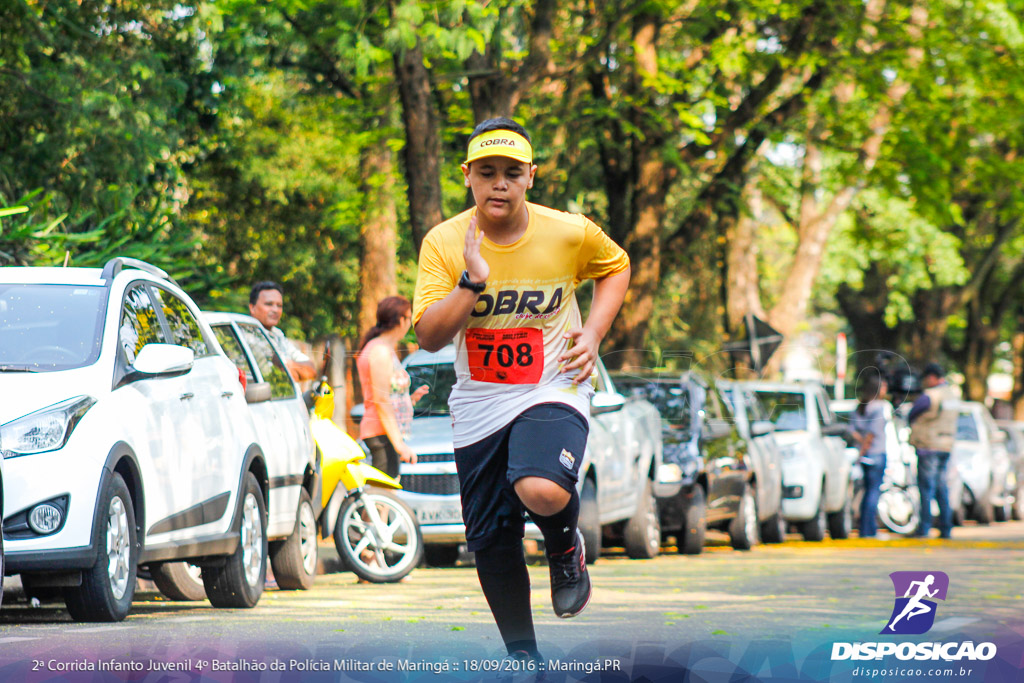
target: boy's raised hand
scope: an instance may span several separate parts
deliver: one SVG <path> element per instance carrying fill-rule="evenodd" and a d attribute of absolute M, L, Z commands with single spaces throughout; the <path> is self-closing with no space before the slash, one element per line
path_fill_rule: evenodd
<path fill-rule="evenodd" d="M 464 248 L 464 258 L 470 281 L 476 283 L 485 282 L 489 275 L 489 265 L 480 253 L 480 247 L 484 239 L 484 235 L 477 225 L 477 218 L 475 214 L 470 220 L 470 225 L 466 232 Z"/>
<path fill-rule="evenodd" d="M 589 378 L 595 367 L 601 340 L 595 332 L 585 327 L 575 327 L 564 333 L 564 338 L 573 340 L 572 346 L 557 359 L 560 364 L 572 360 L 562 368 L 562 372 L 568 372 L 579 368 L 578 374 L 573 379 L 573 384 L 577 385 Z"/>

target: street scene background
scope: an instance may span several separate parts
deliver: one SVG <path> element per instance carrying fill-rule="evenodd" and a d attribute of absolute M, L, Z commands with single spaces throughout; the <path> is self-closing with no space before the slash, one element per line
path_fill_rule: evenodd
<path fill-rule="evenodd" d="M 793 536 L 783 545 L 761 546 L 746 554 L 729 548 L 724 535 L 712 535 L 709 547 L 698 557 L 666 552 L 652 560 L 636 561 L 613 549 L 590 568 L 595 587 L 593 602 L 581 617 L 561 621 L 551 613 L 546 566 L 532 563 L 533 605 L 542 656 L 577 668 L 548 674 L 551 681 L 852 681 L 1019 681 L 1024 647 L 1020 575 L 1024 570 L 1024 521 L 999 525 L 959 527 L 957 540 L 851 540 L 806 543 Z M 59 603 L 32 608 L 18 601 L 16 585 L 0 613 L 0 674 L 7 680 L 156 680 L 365 681 L 490 680 L 505 651 L 471 567 L 421 568 L 399 584 L 358 584 L 350 572 L 341 572 L 331 544 L 321 544 L 321 571 L 312 591 L 267 591 L 254 610 L 218 610 L 205 603 L 173 602 L 153 590 L 139 592 L 128 620 L 114 625 L 73 624 Z M 880 636 L 893 609 L 894 591 L 888 573 L 901 570 L 942 571 L 949 576 L 949 591 L 927 636 Z M 831 660 L 834 643 L 898 641 L 994 643 L 997 655 L 988 661 Z M 100 662 L 137 663 L 139 671 L 118 673 L 68 672 L 65 667 Z M 359 671 L 354 667 L 382 662 L 424 670 Z M 176 674 L 160 673 L 152 662 L 188 667 Z M 875 669 L 876 676 L 854 669 Z"/>
<path fill-rule="evenodd" d="M 1020 0 L 790 0 L 603 2 L 534 0 L 363 3 L 352 0 L 127 0 L 115 3 L 24 0 L 0 4 L 0 266 L 102 266 L 115 256 L 137 257 L 165 269 L 204 310 L 245 311 L 251 284 L 274 279 L 285 289 L 282 329 L 320 361 L 332 349 L 329 373 L 339 392 L 339 423 L 360 399 L 351 356 L 383 296 L 412 293 L 419 245 L 430 227 L 472 205 L 459 168 L 474 124 L 490 116 L 509 115 L 531 132 L 539 171 L 528 200 L 590 217 L 630 254 L 633 276 L 626 302 L 600 351 L 610 370 L 698 371 L 711 378 L 786 378 L 823 382 L 833 395 L 851 395 L 860 370 L 880 366 L 898 399 L 929 362 L 940 362 L 965 399 L 984 403 L 998 419 L 1024 420 L 1024 60 L 1024 3 Z M 549 680 L 834 681 L 887 680 L 1013 681 L 1024 675 L 1024 521 L 982 525 L 969 520 L 948 539 L 788 541 L 742 553 L 713 531 L 700 557 L 664 550 L 653 560 L 631 560 L 614 546 L 593 566 L 595 601 L 581 617 L 563 622 L 551 614 L 547 570 L 538 557 L 530 568 L 541 653 L 568 668 L 549 673 Z M 74 624 L 60 602 L 33 602 L 9 579 L 0 613 L 0 679 L 29 680 L 481 680 L 505 653 L 471 565 L 420 567 L 400 584 L 357 584 L 326 544 L 312 591 L 267 591 L 254 610 L 214 610 L 208 603 L 175 603 L 143 583 L 126 621 L 113 624 Z M 895 601 L 891 571 L 944 571 L 951 583 L 929 635 L 912 638 L 995 644 L 999 653 L 989 661 L 947 663 L 832 660 L 835 643 L 876 642 Z M 779 342 L 762 364 L 748 342 L 758 329 Z M 361 669 L 388 660 L 407 669 Z"/>
<path fill-rule="evenodd" d="M 487 116 L 511 115 L 531 132 L 539 169 L 529 200 L 590 216 L 630 253 L 634 273 L 626 304 L 602 349 L 610 366 L 682 366 L 691 357 L 715 374 L 735 367 L 722 344 L 743 337 L 748 312 L 767 322 L 792 344 L 811 347 L 825 376 L 834 376 L 836 332 L 848 332 L 851 369 L 878 363 L 878 352 L 891 353 L 909 371 L 939 359 L 961 374 L 966 398 L 1004 400 L 1003 417 L 1024 418 L 1022 210 L 1021 50 L 1021 3 L 1017 0 L 832 2 L 825 0 L 611 4 L 575 2 L 429 3 L 393 0 L 375 5 L 336 0 L 273 3 L 131 0 L 114 6 L 29 0 L 0 6 L 0 208 L 0 264 L 100 266 L 115 254 L 143 258 L 167 270 L 207 310 L 245 310 L 245 293 L 255 280 L 278 280 L 285 289 L 286 313 L 281 324 L 289 337 L 313 342 L 337 335 L 351 350 L 384 295 L 411 292 L 419 243 L 428 228 L 466 208 L 468 199 L 459 168 L 471 129 Z"/>

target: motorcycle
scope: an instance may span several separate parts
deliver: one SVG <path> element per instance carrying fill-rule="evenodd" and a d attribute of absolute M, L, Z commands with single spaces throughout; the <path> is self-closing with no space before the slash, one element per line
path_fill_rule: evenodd
<path fill-rule="evenodd" d="M 322 458 L 322 510 L 319 524 L 323 538 L 332 537 L 340 558 L 346 567 L 364 580 L 375 583 L 397 582 L 409 574 L 422 560 L 424 548 L 420 527 L 412 509 L 392 492 L 403 488 L 396 480 L 365 462 L 366 453 L 353 439 L 333 422 L 334 396 L 332 389 L 324 377 L 309 394 L 312 405 L 311 431 Z"/>
<path fill-rule="evenodd" d="M 920 518 L 920 500 L 916 484 L 915 461 L 904 452 L 901 452 L 899 461 L 887 465 L 881 486 L 877 507 L 877 518 L 880 525 L 897 534 L 911 534 L 917 529 Z M 860 464 L 856 464 L 854 510 L 859 513 L 861 499 L 863 495 L 863 476 Z"/>

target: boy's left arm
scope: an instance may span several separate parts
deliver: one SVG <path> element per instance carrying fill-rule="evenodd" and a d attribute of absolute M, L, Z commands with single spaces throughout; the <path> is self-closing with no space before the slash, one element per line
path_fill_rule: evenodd
<path fill-rule="evenodd" d="M 571 329 L 565 333 L 565 338 L 574 340 L 572 346 L 558 359 L 560 363 L 570 361 L 562 370 L 566 372 L 579 368 L 579 372 L 573 380 L 573 384 L 579 384 L 588 378 L 593 371 L 599 352 L 599 345 L 608 331 L 623 302 L 629 283 L 631 271 L 628 267 L 623 271 L 595 280 L 594 297 L 589 315 L 583 326 Z"/>

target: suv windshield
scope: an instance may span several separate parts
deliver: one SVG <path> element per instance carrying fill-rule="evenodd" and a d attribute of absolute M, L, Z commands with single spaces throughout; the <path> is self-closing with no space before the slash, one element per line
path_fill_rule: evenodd
<path fill-rule="evenodd" d="M 430 390 L 414 406 L 414 416 L 436 416 L 449 414 L 448 399 L 456 380 L 454 364 L 450 363 L 440 363 L 442 364 L 409 365 L 405 368 L 410 377 L 410 393 L 422 386 L 426 384 Z"/>
<path fill-rule="evenodd" d="M 977 425 L 973 417 L 970 413 L 962 413 L 958 416 L 957 423 L 957 431 L 954 439 L 964 441 L 972 441 L 976 442 L 980 440 Z"/>
<path fill-rule="evenodd" d="M 777 392 L 757 390 L 757 396 L 770 420 L 774 423 L 777 431 L 807 430 L 808 428 L 804 394 L 800 393 L 786 392 Z"/>
<path fill-rule="evenodd" d="M 98 358 L 102 339 L 102 325 L 107 290 L 102 286 L 34 284 L 0 284 L 0 372 L 42 372 L 72 369 L 89 365 Z"/>
<path fill-rule="evenodd" d="M 682 430 L 689 431 L 691 426 L 693 409 L 691 405 L 691 394 L 678 381 L 666 382 L 646 381 L 642 379 L 616 376 L 615 380 L 620 391 L 645 399 L 653 404 L 657 409 L 663 421 L 675 428 Z M 694 386 L 693 390 L 703 399 L 703 389 L 698 386 Z"/>

